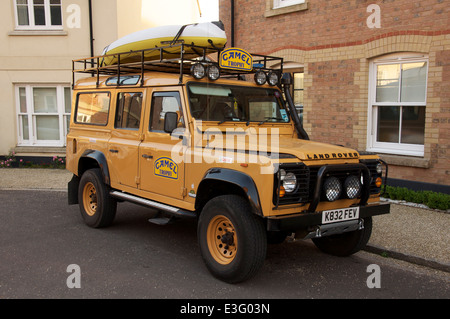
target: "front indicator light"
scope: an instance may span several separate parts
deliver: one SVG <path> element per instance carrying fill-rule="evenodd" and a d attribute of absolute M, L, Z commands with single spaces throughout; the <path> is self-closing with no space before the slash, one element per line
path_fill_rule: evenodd
<path fill-rule="evenodd" d="M 379 177 L 375 180 L 375 185 L 379 188 L 381 187 L 382 183 L 382 179 L 383 178 Z"/>
<path fill-rule="evenodd" d="M 284 187 L 282 186 L 280 186 L 279 195 L 280 198 L 284 197 L 286 192 Z"/>

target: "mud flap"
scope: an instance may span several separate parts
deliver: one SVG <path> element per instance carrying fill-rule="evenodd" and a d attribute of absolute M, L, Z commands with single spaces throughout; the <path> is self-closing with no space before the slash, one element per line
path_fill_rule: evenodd
<path fill-rule="evenodd" d="M 68 204 L 70 205 L 74 205 L 78 204 L 78 191 L 80 180 L 80 179 L 78 176 L 74 175 L 73 176 L 71 180 L 68 184 Z"/>

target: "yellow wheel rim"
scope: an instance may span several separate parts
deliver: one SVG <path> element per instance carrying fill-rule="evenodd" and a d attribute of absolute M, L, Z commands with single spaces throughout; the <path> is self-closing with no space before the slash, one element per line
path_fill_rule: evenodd
<path fill-rule="evenodd" d="M 230 220 L 227 217 L 220 215 L 213 217 L 208 226 L 207 233 L 207 242 L 209 250 L 211 254 L 215 261 L 221 264 L 226 265 L 232 262 L 236 256 L 238 245 L 237 238 L 234 226 Z"/>
<path fill-rule="evenodd" d="M 89 216 L 93 216 L 96 212 L 97 208 L 97 194 L 95 186 L 90 182 L 85 185 L 83 192 L 83 204 L 86 212 Z"/>

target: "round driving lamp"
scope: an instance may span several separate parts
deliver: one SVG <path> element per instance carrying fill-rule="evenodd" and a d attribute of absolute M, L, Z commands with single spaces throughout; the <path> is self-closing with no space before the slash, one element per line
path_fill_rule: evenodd
<path fill-rule="evenodd" d="M 361 192 L 362 185 L 361 184 L 360 180 L 361 179 L 356 176 L 352 175 L 353 176 L 350 176 L 345 180 L 344 187 L 346 194 L 347 198 L 352 199 L 354 199 L 358 197 Z"/>
<path fill-rule="evenodd" d="M 255 82 L 259 85 L 264 85 L 266 83 L 267 79 L 267 78 L 266 74 L 262 71 L 257 71 L 255 74 Z"/>
<path fill-rule="evenodd" d="M 200 63 L 195 63 L 191 68 L 191 75 L 196 79 L 202 79 L 206 74 L 205 67 Z"/>
<path fill-rule="evenodd" d="M 208 65 L 207 71 L 207 75 L 209 79 L 213 81 L 217 80 L 220 76 L 220 70 L 218 66 L 214 64 L 213 64 L 209 66 Z"/>
<path fill-rule="evenodd" d="M 278 75 L 276 73 L 270 72 L 267 77 L 267 80 L 270 85 L 273 86 L 277 85 L 279 80 Z"/>
<path fill-rule="evenodd" d="M 325 194 L 326 199 L 330 202 L 336 201 L 340 196 L 342 191 L 342 187 L 341 183 L 338 178 L 334 177 L 328 177 L 324 183 L 323 189 Z"/>

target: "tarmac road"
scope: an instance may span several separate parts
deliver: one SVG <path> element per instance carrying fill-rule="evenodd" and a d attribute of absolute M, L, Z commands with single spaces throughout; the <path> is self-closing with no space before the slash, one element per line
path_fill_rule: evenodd
<path fill-rule="evenodd" d="M 256 277 L 242 284 L 230 285 L 213 278 L 203 264 L 197 244 L 195 221 L 185 220 L 166 226 L 157 226 L 146 221 L 156 212 L 127 203 L 120 203 L 114 226 L 104 229 L 92 229 L 84 225 L 77 206 L 67 206 L 67 193 L 58 191 L 10 190 L 0 190 L 0 298 L 118 298 L 179 299 L 183 300 L 206 299 L 242 299 L 365 298 L 417 298 L 448 299 L 450 284 L 448 273 L 423 267 L 362 251 L 348 258 L 339 258 L 323 254 L 309 241 L 286 242 L 280 245 L 270 246 L 265 264 Z M 380 267 L 380 288 L 368 288 L 367 281 L 369 276 L 368 267 L 374 264 Z M 73 272 L 67 272 L 68 265 L 79 265 L 81 288 L 68 288 L 67 281 Z"/>

